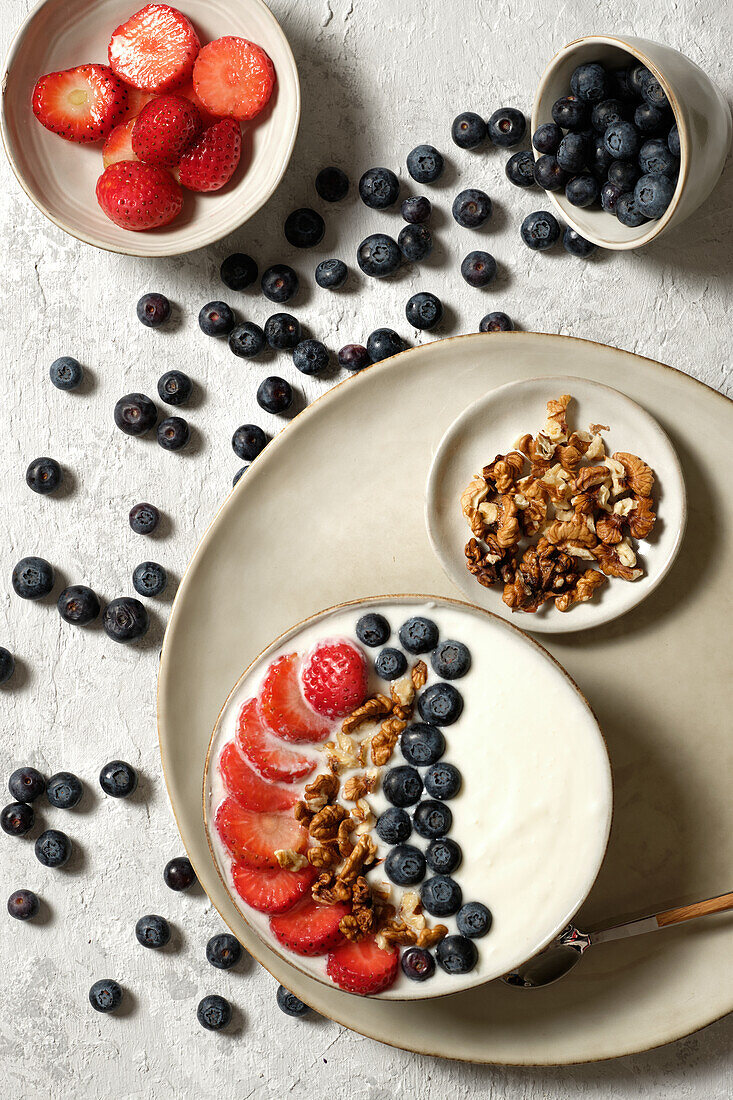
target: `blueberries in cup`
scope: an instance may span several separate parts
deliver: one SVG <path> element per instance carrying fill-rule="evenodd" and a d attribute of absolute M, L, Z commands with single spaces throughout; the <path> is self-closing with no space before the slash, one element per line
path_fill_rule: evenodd
<path fill-rule="evenodd" d="M 579 65 L 573 72 L 570 79 L 570 85 L 573 94 L 582 100 L 594 102 L 604 99 L 608 93 L 609 87 L 608 75 L 602 65 L 596 62 Z"/>
<path fill-rule="evenodd" d="M 663 175 L 674 179 L 677 175 L 679 166 L 678 159 L 670 152 L 667 142 L 660 138 L 651 138 L 644 142 L 639 151 L 639 164 L 642 174 Z"/>
<path fill-rule="evenodd" d="M 665 212 L 673 196 L 676 186 L 676 182 L 663 175 L 644 174 L 637 182 L 634 192 L 634 197 L 639 211 L 646 219 L 656 219 L 661 217 Z"/>
<path fill-rule="evenodd" d="M 556 154 L 563 136 L 563 131 L 561 127 L 554 123 L 545 123 L 539 126 L 533 135 L 532 139 L 532 143 L 535 149 L 542 154 Z"/>
<path fill-rule="evenodd" d="M 572 95 L 559 98 L 553 105 L 551 111 L 553 120 L 557 126 L 567 130 L 578 131 L 586 128 L 590 120 L 590 113 L 587 103 Z"/>
<path fill-rule="evenodd" d="M 619 221 L 625 226 L 634 228 L 640 226 L 646 222 L 648 218 L 641 210 L 638 204 L 634 191 L 630 191 L 621 195 L 616 204 L 616 215 Z"/>
<path fill-rule="evenodd" d="M 565 187 L 565 196 L 572 205 L 583 208 L 589 207 L 597 201 L 600 191 L 599 185 L 596 179 L 590 175 L 583 174 L 574 177 L 568 181 Z"/>
<path fill-rule="evenodd" d="M 534 179 L 538 186 L 545 190 L 554 191 L 561 189 L 567 180 L 567 174 L 560 165 L 556 156 L 551 154 L 544 154 L 538 158 L 534 165 Z"/>

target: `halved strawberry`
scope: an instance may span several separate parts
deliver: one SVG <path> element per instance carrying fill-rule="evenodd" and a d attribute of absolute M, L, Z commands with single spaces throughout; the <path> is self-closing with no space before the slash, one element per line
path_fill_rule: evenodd
<path fill-rule="evenodd" d="M 290 789 L 278 786 L 259 777 L 243 757 L 236 743 L 232 741 L 227 744 L 221 754 L 219 761 L 219 769 L 227 793 L 231 795 L 245 808 L 257 812 L 285 812 L 292 809 L 298 799 L 298 793 Z"/>
<path fill-rule="evenodd" d="M 126 84 L 128 96 L 128 106 L 124 121 L 132 120 L 137 116 L 145 105 L 154 97 L 154 93 L 144 91 L 133 86 Z"/>
<path fill-rule="evenodd" d="M 195 192 L 208 192 L 218 190 L 228 182 L 236 169 L 240 159 L 242 141 L 239 123 L 233 119 L 222 119 L 204 131 L 181 158 L 179 166 L 179 180 L 182 185 Z"/>
<path fill-rule="evenodd" d="M 275 71 L 271 60 L 261 47 L 241 37 L 225 36 L 209 43 L 201 49 L 193 69 L 193 85 L 202 103 L 212 114 L 244 121 L 252 119 L 261 112 L 269 100 L 275 84 Z"/>
<path fill-rule="evenodd" d="M 75 143 L 90 143 L 104 139 L 125 116 L 128 104 L 127 89 L 123 82 L 107 65 L 88 64 L 67 70 L 44 75 L 36 82 L 32 97 L 32 108 L 35 116 L 46 128 Z"/>
<path fill-rule="evenodd" d="M 182 208 L 183 200 L 181 189 L 168 172 L 160 168 L 132 161 L 115 163 L 107 167 L 97 181 L 96 194 L 98 202 L 104 213 L 116 224 L 128 230 L 139 231 L 159 227 L 167 224 L 175 218 Z"/>
<path fill-rule="evenodd" d="M 343 904 L 329 906 L 319 905 L 308 898 L 288 912 L 270 919 L 270 928 L 273 934 L 281 944 L 294 953 L 305 956 L 321 955 L 330 951 L 342 942 L 343 936 L 339 928 L 339 923 L 350 911 L 350 906 Z"/>
<path fill-rule="evenodd" d="M 103 163 L 105 168 L 121 161 L 137 161 L 138 159 L 132 148 L 132 130 L 136 119 L 132 118 L 130 120 L 115 126 L 106 139 L 102 151 Z"/>
<path fill-rule="evenodd" d="M 219 121 L 219 117 L 210 113 L 204 106 L 194 89 L 192 81 L 190 81 L 181 87 L 176 89 L 176 94 L 184 97 L 190 100 L 198 110 L 203 122 L 205 129 Z"/>
<path fill-rule="evenodd" d="M 260 690 L 259 703 L 260 711 L 267 725 L 282 738 L 289 741 L 320 741 L 327 737 L 331 727 L 308 706 L 301 691 L 299 680 L 299 659 L 296 653 L 282 655 L 272 663 L 266 675 Z"/>
<path fill-rule="evenodd" d="M 166 4 L 148 4 L 115 29 L 109 42 L 108 53 L 110 67 L 126 82 L 143 90 L 160 93 L 173 90 L 191 78 L 194 64 L 200 48 L 199 39 L 190 21 L 178 10 Z"/>
<path fill-rule="evenodd" d="M 265 779 L 276 782 L 294 783 L 312 773 L 316 767 L 316 760 L 306 755 L 287 749 L 278 742 L 266 726 L 259 711 L 258 702 L 254 699 L 249 699 L 242 705 L 237 724 L 237 742 L 241 752 L 257 773 Z"/>
<path fill-rule="evenodd" d="M 398 974 L 400 952 L 394 948 L 387 950 L 378 947 L 373 937 L 368 937 L 358 942 L 346 941 L 337 947 L 329 956 L 326 967 L 327 973 L 339 987 L 352 993 L 363 995 L 373 995 L 388 989 L 394 982 Z"/>
<path fill-rule="evenodd" d="M 275 854 L 276 850 L 291 850 L 302 853 L 308 847 L 308 833 L 291 814 L 277 813 L 258 813 L 245 809 L 233 797 L 227 797 L 221 804 L 216 813 L 216 827 L 222 842 L 232 856 L 250 868 L 280 868 Z"/>
<path fill-rule="evenodd" d="M 173 93 L 156 97 L 144 106 L 134 123 L 132 139 L 133 150 L 141 161 L 161 167 L 172 167 L 178 164 L 185 151 L 193 144 L 203 128 L 203 124 L 197 108 L 188 98 Z"/>
<path fill-rule="evenodd" d="M 242 899 L 253 908 L 261 912 L 272 914 L 282 914 L 289 910 L 306 894 L 317 875 L 317 871 L 309 865 L 298 871 L 287 870 L 282 868 L 257 870 L 237 862 L 232 866 L 232 874 L 237 891 Z"/>
<path fill-rule="evenodd" d="M 362 704 L 366 698 L 368 685 L 368 673 L 366 660 L 363 651 L 347 638 L 336 638 L 322 641 L 315 645 L 304 660 L 302 672 L 303 693 L 308 703 L 317 713 L 332 719 L 343 718 Z"/>

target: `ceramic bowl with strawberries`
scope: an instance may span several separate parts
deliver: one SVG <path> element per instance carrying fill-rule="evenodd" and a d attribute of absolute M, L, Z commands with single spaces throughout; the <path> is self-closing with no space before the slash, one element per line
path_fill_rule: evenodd
<path fill-rule="evenodd" d="M 32 14 L 9 49 L 2 109 L 2 136 L 12 166 L 26 193 L 52 221 L 78 238 L 107 249 L 137 255 L 172 255 L 210 244 L 246 221 L 272 194 L 288 163 L 299 121 L 299 88 L 293 58 L 282 32 L 262 0 L 238 0 L 229 6 L 218 0 L 192 0 L 179 8 L 155 2 L 138 7 L 120 0 L 100 0 L 90 6 L 81 0 L 46 0 Z"/>

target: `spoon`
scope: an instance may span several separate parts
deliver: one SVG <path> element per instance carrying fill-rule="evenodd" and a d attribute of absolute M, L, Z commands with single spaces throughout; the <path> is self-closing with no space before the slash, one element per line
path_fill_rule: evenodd
<path fill-rule="evenodd" d="M 570 924 L 542 951 L 526 962 L 503 976 L 501 980 L 509 985 L 521 988 L 537 988 L 551 984 L 563 977 L 573 968 L 590 946 L 600 943 L 630 937 L 687 921 L 701 916 L 733 909 L 733 892 L 682 907 L 667 910 L 657 914 L 598 931 L 585 933 Z"/>

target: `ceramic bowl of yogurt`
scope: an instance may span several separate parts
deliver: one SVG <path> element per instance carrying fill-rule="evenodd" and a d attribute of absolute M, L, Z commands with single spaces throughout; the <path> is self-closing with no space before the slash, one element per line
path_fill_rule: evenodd
<path fill-rule="evenodd" d="M 315 979 L 360 993 L 342 980 L 332 928 L 323 951 L 310 955 L 291 950 L 301 912 L 318 902 L 316 880 L 325 870 L 308 862 L 313 845 L 329 844 L 310 835 L 313 817 L 324 801 L 307 801 L 318 775 L 330 776 L 330 803 L 359 818 L 350 842 L 368 850 L 361 872 L 383 927 L 407 925 L 413 940 L 395 944 L 372 933 L 366 938 L 393 953 L 388 982 L 373 995 L 395 1000 L 441 996 L 494 980 L 542 949 L 575 914 L 593 885 L 605 853 L 612 813 L 612 779 L 606 745 L 592 709 L 568 674 L 540 645 L 511 624 L 470 604 L 437 596 L 377 596 L 337 606 L 310 617 L 274 641 L 244 672 L 224 704 L 211 737 L 203 783 L 204 820 L 212 858 L 237 910 L 263 941 L 289 963 Z M 354 726 L 353 719 L 316 714 L 312 670 L 326 648 L 350 654 L 360 670 L 357 688 L 350 668 L 344 676 L 359 698 L 383 700 L 373 717 Z M 409 976 L 404 959 L 416 945 L 427 944 L 429 978 L 419 981 Z M 445 838 L 459 861 L 449 867 L 447 895 L 434 859 L 445 857 Z M 385 839 L 384 814 L 395 815 L 409 832 Z M 399 715 L 391 752 L 379 737 L 384 723 Z M 472 907 L 489 918 L 472 927 L 465 912 Z M 376 634 L 365 632 L 365 615 L 381 625 Z M 284 727 L 272 699 L 289 707 Z M 418 853 L 404 864 L 399 845 Z M 345 796 L 357 794 L 363 780 L 369 788 L 358 801 Z M 388 701 L 397 699 L 397 709 L 385 714 Z M 346 865 L 339 855 L 332 876 Z M 335 911 L 319 914 L 327 923 Z"/>

